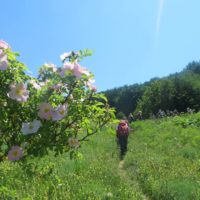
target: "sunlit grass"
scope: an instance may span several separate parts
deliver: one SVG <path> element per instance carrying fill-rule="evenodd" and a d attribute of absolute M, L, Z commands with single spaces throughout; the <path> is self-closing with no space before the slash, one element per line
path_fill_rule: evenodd
<path fill-rule="evenodd" d="M 76 199 L 84 200 L 93 199 L 97 200 L 108 199 L 122 199 L 126 200 L 133 199 L 143 199 L 141 193 L 137 187 L 136 189 L 137 184 L 132 181 L 132 185 L 127 181 L 128 177 L 121 176 L 118 167 L 119 163 L 118 150 L 116 146 L 114 134 L 112 129 L 107 129 L 89 139 L 90 141 L 83 143 L 78 155 L 78 159 L 70 160 L 69 153 L 56 158 L 51 155 L 41 159 L 36 158 L 34 159 L 30 159 L 26 165 L 22 167 L 18 163 L 4 162 L 0 164 L 0 173 L 1 177 L 0 182 L 0 196 L 4 199 L 49 199 L 78 200 Z"/>
<path fill-rule="evenodd" d="M 200 167 L 200 149 L 198 144 L 199 142 L 199 127 L 198 123 L 194 124 L 188 123 L 187 126 L 182 127 L 182 121 L 186 121 L 189 119 L 195 121 L 200 121 L 199 113 L 195 115 L 178 117 L 160 120 L 151 121 L 137 122 L 132 126 L 135 127 L 135 131 L 133 135 L 131 135 L 129 146 L 129 151 L 126 157 L 126 170 L 128 170 L 131 177 L 137 180 L 140 184 L 140 186 L 149 197 L 153 199 L 186 199 L 184 200 L 193 199 L 200 199 L 200 188 L 199 190 L 200 182 L 200 175 L 199 171 Z M 179 119 L 181 123 L 177 123 Z"/>
<path fill-rule="evenodd" d="M 185 116 L 152 121 L 153 120 L 139 121 L 135 122 L 131 125 L 134 130 L 130 135 L 129 140 L 129 149 L 124 161 L 124 167 L 119 165 L 119 154 L 115 139 L 115 126 L 101 130 L 98 134 L 91 137 L 88 141 L 83 143 L 78 153 L 77 159 L 70 160 L 69 153 L 55 157 L 51 153 L 43 158 L 39 158 L 29 159 L 26 165 L 21 165 L 17 162 L 11 162 L 5 161 L 0 164 L 0 199 L 49 200 L 61 200 L 104 200 L 108 199 L 123 200 L 128 200 L 153 199 L 167 199 L 171 200 L 176 199 L 181 200 L 196 199 L 200 199 L 200 149 L 199 128 L 200 114 Z"/>

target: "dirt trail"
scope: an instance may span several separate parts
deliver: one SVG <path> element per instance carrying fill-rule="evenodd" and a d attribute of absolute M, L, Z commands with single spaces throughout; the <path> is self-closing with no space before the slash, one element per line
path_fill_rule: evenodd
<path fill-rule="evenodd" d="M 123 170 L 124 166 L 124 160 L 122 160 L 119 162 L 119 166 L 118 166 L 120 174 L 120 175 L 124 174 L 122 175 L 126 175 L 126 173 L 124 169 Z"/>
<path fill-rule="evenodd" d="M 119 175 L 123 178 L 126 178 L 124 179 L 128 180 L 129 185 L 132 185 L 133 187 L 137 187 L 140 192 L 141 192 L 141 197 L 142 195 L 143 200 L 150 200 L 142 191 L 139 186 L 139 184 L 136 184 L 138 183 L 131 181 L 133 180 L 130 180 L 126 172 L 126 170 L 124 170 L 124 160 L 121 160 L 119 163 L 118 167 L 119 171 Z"/>

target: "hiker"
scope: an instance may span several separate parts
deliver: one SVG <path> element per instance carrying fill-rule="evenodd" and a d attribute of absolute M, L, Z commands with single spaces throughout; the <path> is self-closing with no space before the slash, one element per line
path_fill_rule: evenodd
<path fill-rule="evenodd" d="M 138 111 L 137 115 L 136 113 L 136 117 L 138 120 L 142 120 L 143 119 L 142 115 L 142 111 Z"/>
<path fill-rule="evenodd" d="M 117 141 L 119 145 L 120 149 L 120 159 L 124 159 L 123 158 L 127 150 L 127 146 L 129 133 L 130 129 L 128 125 L 128 122 L 125 120 L 120 120 L 120 121 L 117 127 L 116 132 Z"/>
<path fill-rule="evenodd" d="M 128 117 L 129 124 L 130 123 L 134 121 L 134 118 L 131 112 Z"/>

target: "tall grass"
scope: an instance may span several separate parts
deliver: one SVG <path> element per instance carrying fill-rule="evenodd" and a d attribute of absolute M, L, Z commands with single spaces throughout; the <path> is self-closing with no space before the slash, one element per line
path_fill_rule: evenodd
<path fill-rule="evenodd" d="M 129 145 L 129 151 L 125 160 L 127 170 L 132 178 L 138 180 L 143 191 L 146 194 L 152 199 L 156 199 L 171 200 L 175 199 L 180 200 L 200 199 L 200 148 L 199 144 L 200 138 L 200 127 L 198 122 L 200 122 L 200 113 L 193 115 L 185 116 L 152 121 L 150 120 L 133 123 L 132 125 L 135 130 L 133 134 L 130 136 Z M 192 121 L 196 123 L 191 123 Z"/>
<path fill-rule="evenodd" d="M 78 159 L 70 161 L 69 154 L 62 155 L 55 158 L 50 154 L 46 157 L 41 159 L 37 158 L 30 159 L 27 164 L 22 166 L 18 163 L 4 162 L 0 164 L 0 199 L 39 200 L 45 200 L 49 199 L 56 200 L 92 200 L 115 199 L 117 200 L 144 199 L 140 191 L 137 187 L 137 183 L 128 181 L 128 177 L 121 176 L 118 166 L 119 165 L 118 152 L 116 147 L 115 138 L 113 134 L 113 130 L 108 128 L 99 133 L 83 144 L 78 153 Z"/>
<path fill-rule="evenodd" d="M 5 161 L 0 164 L 0 199 L 5 200 L 86 200 L 107 200 L 111 199 L 118 200 L 137 200 L 144 199 L 167 200 L 188 200 L 192 199 L 196 200 L 200 200 L 200 113 L 193 115 L 155 120 L 138 121 L 131 124 L 134 131 L 130 133 L 128 151 L 124 161 L 124 168 L 119 168 L 119 154 L 116 143 L 115 138 L 114 128 L 106 128 L 92 137 L 87 142 L 83 143 L 80 149 L 77 153 L 77 159 L 70 160 L 69 153 L 55 157 L 49 151 L 49 155 L 43 158 L 30 158 L 26 164 L 22 165 L 17 162 L 11 162 Z"/>

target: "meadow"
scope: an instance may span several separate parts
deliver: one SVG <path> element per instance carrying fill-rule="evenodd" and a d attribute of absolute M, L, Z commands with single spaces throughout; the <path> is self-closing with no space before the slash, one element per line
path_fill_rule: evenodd
<path fill-rule="evenodd" d="M 125 167 L 131 179 L 137 179 L 144 193 L 151 199 L 160 199 L 169 200 L 174 199 L 181 200 L 200 199 L 200 147 L 199 149 L 200 141 L 200 113 L 196 113 L 198 114 L 190 115 L 176 116 L 172 118 L 167 118 L 155 120 L 147 120 L 143 122 L 138 122 L 132 125 L 136 130 L 131 136 L 129 146 L 129 151 L 125 160 Z"/>
<path fill-rule="evenodd" d="M 76 159 L 70 159 L 69 153 L 54 157 L 51 152 L 45 158 L 31 158 L 25 163 L 5 161 L 0 163 L 0 199 L 10 200 L 14 199 L 25 200 L 45 200 L 49 199 L 56 200 L 104 200 L 113 199 L 117 200 L 168 199 L 186 200 L 193 199 L 200 199 L 200 134 L 200 112 L 192 115 L 186 115 L 154 120 L 148 120 L 133 122 L 130 127 L 134 130 L 130 133 L 128 151 L 123 163 L 119 159 L 119 154 L 115 139 L 115 125 L 105 128 L 81 145 L 80 149 L 76 153 Z"/>

